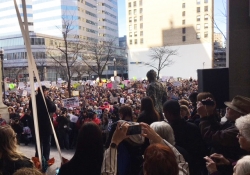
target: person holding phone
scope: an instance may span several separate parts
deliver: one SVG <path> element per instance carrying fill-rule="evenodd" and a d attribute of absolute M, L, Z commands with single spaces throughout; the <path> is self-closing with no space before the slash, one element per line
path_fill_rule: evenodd
<path fill-rule="evenodd" d="M 202 102 L 202 100 L 208 100 L 212 101 L 214 98 L 211 93 L 203 92 L 198 95 L 197 111 L 201 118 L 200 121 L 200 129 L 202 136 L 204 140 L 211 148 L 209 153 L 216 153 L 221 154 L 230 159 L 237 160 L 241 157 L 247 153 L 241 149 L 236 137 L 239 132 L 235 125 L 235 121 L 242 116 L 250 113 L 250 98 L 244 97 L 239 95 L 235 96 L 231 102 L 225 102 L 224 104 L 229 108 L 227 112 L 227 120 L 224 124 L 220 124 L 220 122 L 215 119 L 212 114 L 215 108 L 215 103 L 212 105 Z M 232 174 L 232 169 L 223 168 L 225 169 L 219 170 L 225 174 Z M 207 97 L 201 99 L 200 96 Z"/>

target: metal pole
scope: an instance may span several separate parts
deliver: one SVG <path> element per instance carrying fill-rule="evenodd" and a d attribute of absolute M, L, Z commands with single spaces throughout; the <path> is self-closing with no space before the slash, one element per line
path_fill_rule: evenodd
<path fill-rule="evenodd" d="M 0 52 L 1 60 L 1 65 L 2 77 L 2 81 L 3 85 L 2 83 L 3 90 L 4 94 L 3 92 L 4 102 L 5 100 L 5 87 L 4 76 L 3 63 L 4 49 L 1 48 Z"/>

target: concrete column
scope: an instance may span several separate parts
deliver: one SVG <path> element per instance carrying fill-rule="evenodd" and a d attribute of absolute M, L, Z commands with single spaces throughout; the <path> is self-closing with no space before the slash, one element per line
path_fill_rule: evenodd
<path fill-rule="evenodd" d="M 229 39 L 227 37 L 228 42 L 227 43 L 229 66 L 229 87 L 230 99 L 237 95 L 241 95 L 245 96 L 250 97 L 250 9 L 249 0 L 228 0 L 228 30 L 227 30 Z"/>

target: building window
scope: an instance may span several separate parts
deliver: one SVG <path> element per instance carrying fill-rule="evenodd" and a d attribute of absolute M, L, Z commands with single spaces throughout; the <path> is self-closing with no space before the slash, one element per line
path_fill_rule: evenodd
<path fill-rule="evenodd" d="M 208 20 L 209 16 L 209 15 L 206 14 L 204 17 L 204 20 Z"/>
<path fill-rule="evenodd" d="M 136 1 L 134 1 L 133 4 L 134 7 L 136 7 Z"/>
<path fill-rule="evenodd" d="M 196 27 L 197 30 L 200 30 L 200 24 L 197 24 Z"/>
<path fill-rule="evenodd" d="M 137 32 L 134 32 L 134 37 L 137 37 Z"/>
<path fill-rule="evenodd" d="M 185 42 L 186 41 L 186 37 L 184 36 L 182 36 L 182 41 Z"/>
<path fill-rule="evenodd" d="M 132 22 L 132 17 L 129 17 L 129 22 Z"/>
<path fill-rule="evenodd" d="M 132 37 L 132 32 L 129 32 L 129 37 Z"/>
<path fill-rule="evenodd" d="M 141 7 L 140 9 L 140 13 L 143 13 L 143 9 Z"/>
<path fill-rule="evenodd" d="M 182 24 L 185 25 L 185 20 L 182 20 Z"/>
<path fill-rule="evenodd" d="M 204 37 L 207 38 L 208 36 L 208 32 L 204 32 Z"/>
<path fill-rule="evenodd" d="M 204 0 L 204 3 L 208 3 L 208 0 Z"/>
<path fill-rule="evenodd" d="M 204 28 L 208 28 L 208 23 L 205 23 L 204 26 Z"/>
<path fill-rule="evenodd" d="M 137 22 L 137 16 L 134 17 L 134 22 Z"/>
<path fill-rule="evenodd" d="M 137 39 L 135 39 L 134 42 L 134 44 L 137 44 Z"/>
<path fill-rule="evenodd" d="M 130 40 L 130 45 L 132 45 L 132 40 Z"/>
<path fill-rule="evenodd" d="M 185 11 L 183 11 L 182 14 L 182 16 L 185 16 Z"/>
<path fill-rule="evenodd" d="M 200 15 L 197 16 L 197 21 L 200 21 Z"/>
<path fill-rule="evenodd" d="M 204 6 L 204 11 L 207 12 L 208 10 L 208 6 Z"/>
<path fill-rule="evenodd" d="M 140 21 L 143 21 L 143 16 L 140 16 Z"/>
<path fill-rule="evenodd" d="M 136 15 L 137 11 L 137 9 L 134 9 L 134 15 Z"/>
<path fill-rule="evenodd" d="M 129 15 L 131 15 L 131 10 L 129 10 Z"/>
<path fill-rule="evenodd" d="M 141 44 L 143 44 L 143 38 L 141 38 L 140 41 Z"/>
<path fill-rule="evenodd" d="M 140 6 L 142 6 L 142 0 L 139 1 Z"/>
<path fill-rule="evenodd" d="M 201 2 L 201 0 L 197 0 L 197 4 L 198 6 Z"/>
<path fill-rule="evenodd" d="M 201 12 L 200 11 L 200 7 L 197 7 L 197 13 Z"/>
<path fill-rule="evenodd" d="M 143 29 L 143 23 L 140 23 L 140 29 Z"/>
<path fill-rule="evenodd" d="M 186 32 L 186 28 L 184 28 L 186 27 L 182 28 L 182 34 L 185 34 Z"/>
<path fill-rule="evenodd" d="M 200 33 L 197 33 L 196 36 L 197 39 L 200 39 Z"/>
<path fill-rule="evenodd" d="M 132 28 L 132 25 L 129 25 L 129 29 L 131 32 Z"/>
<path fill-rule="evenodd" d="M 143 31 L 140 31 L 140 36 L 143 36 Z"/>
<path fill-rule="evenodd" d="M 185 3 L 182 3 L 182 8 L 185 8 Z"/>
<path fill-rule="evenodd" d="M 137 24 L 134 24 L 134 30 L 138 29 L 137 28 Z"/>
<path fill-rule="evenodd" d="M 128 5 L 128 7 L 131 7 L 131 2 L 129 2 Z"/>

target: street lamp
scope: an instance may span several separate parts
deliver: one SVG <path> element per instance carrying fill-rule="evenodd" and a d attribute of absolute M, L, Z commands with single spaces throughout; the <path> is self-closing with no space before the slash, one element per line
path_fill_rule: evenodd
<path fill-rule="evenodd" d="M 1 48 L 0 51 L 1 62 L 1 66 L 2 80 L 3 86 L 2 84 L 3 90 L 4 94 L 3 92 L 4 100 L 5 102 L 5 89 L 4 76 L 3 63 L 4 51 L 5 50 Z"/>
<path fill-rule="evenodd" d="M 114 63 L 114 77 L 117 76 L 116 65 L 116 59 L 115 58 L 113 59 Z"/>

